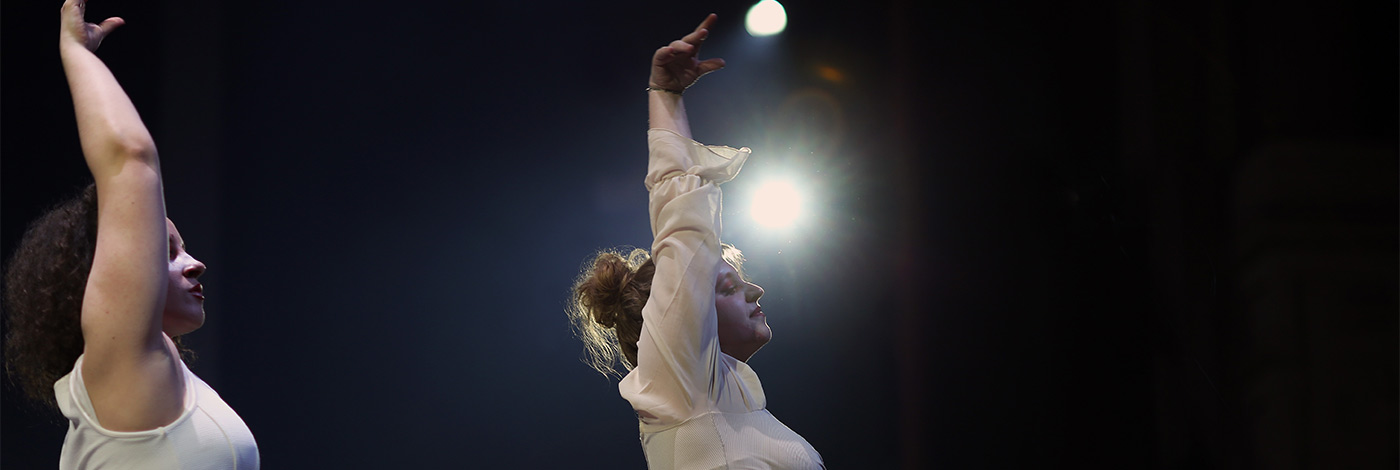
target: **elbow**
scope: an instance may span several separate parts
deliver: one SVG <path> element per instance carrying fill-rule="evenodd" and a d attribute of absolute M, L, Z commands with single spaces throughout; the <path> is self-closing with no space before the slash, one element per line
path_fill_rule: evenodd
<path fill-rule="evenodd" d="M 116 138 L 105 141 L 105 145 L 98 148 L 85 150 L 89 169 L 101 187 L 106 179 L 119 178 L 130 173 L 159 175 L 159 164 L 155 144 L 148 138 Z"/>
<path fill-rule="evenodd" d="M 115 175 L 136 167 L 155 169 L 159 168 L 157 153 L 154 142 L 148 137 L 113 136 L 115 137 L 103 140 L 101 145 L 95 148 L 85 148 L 85 154 L 88 165 L 94 176 L 100 180 L 105 176 Z"/>
<path fill-rule="evenodd" d="M 113 141 L 110 148 L 113 155 L 120 161 L 132 161 L 146 163 L 156 166 L 157 158 L 157 153 L 154 141 L 148 136 L 124 136 Z"/>

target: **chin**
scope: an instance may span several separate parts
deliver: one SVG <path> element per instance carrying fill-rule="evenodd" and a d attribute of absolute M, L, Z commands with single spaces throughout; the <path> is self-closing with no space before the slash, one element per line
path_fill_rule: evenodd
<path fill-rule="evenodd" d="M 196 315 L 190 314 L 184 314 L 177 317 L 167 316 L 163 325 L 163 331 L 168 335 L 172 337 L 187 334 L 197 330 L 204 324 L 205 317 L 202 311 Z"/>
<path fill-rule="evenodd" d="M 771 341 L 772 337 L 772 330 L 765 325 L 756 334 L 757 341 L 761 344 L 766 344 Z"/>

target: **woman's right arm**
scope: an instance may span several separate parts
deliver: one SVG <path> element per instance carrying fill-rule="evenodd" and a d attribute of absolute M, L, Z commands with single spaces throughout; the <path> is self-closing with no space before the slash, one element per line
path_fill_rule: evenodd
<path fill-rule="evenodd" d="M 84 339 L 83 380 L 100 424 L 108 429 L 122 431 L 152 429 L 172 422 L 183 410 L 184 382 L 178 361 L 162 333 L 164 302 L 168 281 L 168 237 L 159 164 L 154 142 L 129 98 L 104 63 L 93 52 L 110 31 L 124 23 L 120 18 L 112 18 L 95 25 L 84 20 L 84 0 L 68 0 L 61 9 L 60 54 L 72 95 L 83 154 L 95 181 L 98 197 L 98 229 L 96 249 L 83 300 L 81 323 Z"/>

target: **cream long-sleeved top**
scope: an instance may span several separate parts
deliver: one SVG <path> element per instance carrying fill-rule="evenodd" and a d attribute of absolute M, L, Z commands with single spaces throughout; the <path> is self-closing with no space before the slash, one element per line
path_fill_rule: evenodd
<path fill-rule="evenodd" d="M 649 129 L 649 163 L 645 183 L 650 195 L 649 210 L 654 239 L 650 252 L 656 268 L 649 298 L 642 312 L 644 321 L 638 344 L 637 365 L 618 383 L 621 394 L 639 412 L 641 440 L 650 469 L 824 469 L 819 453 L 804 439 L 779 421 L 766 409 L 766 399 L 758 376 L 747 364 L 720 351 L 715 300 L 717 266 L 721 259 L 720 235 L 722 195 L 718 186 L 736 176 L 751 150 L 703 145 L 667 129 Z"/>
<path fill-rule="evenodd" d="M 63 470 L 81 469 L 148 470 L 258 470 L 260 463 L 258 450 L 252 434 L 244 422 L 212 388 L 194 374 L 180 361 L 185 383 L 184 409 L 180 416 L 168 425 L 145 431 L 123 432 L 107 430 L 98 422 L 81 374 L 83 359 L 80 355 L 71 372 L 58 380 L 54 387 L 60 409 L 70 424 L 61 452 L 59 468 Z"/>

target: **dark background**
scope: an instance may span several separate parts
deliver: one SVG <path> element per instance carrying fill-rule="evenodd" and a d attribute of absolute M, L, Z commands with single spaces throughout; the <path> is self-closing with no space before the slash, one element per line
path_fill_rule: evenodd
<path fill-rule="evenodd" d="M 586 256 L 600 247 L 649 244 L 643 187 L 646 72 L 650 53 L 713 11 L 722 17 L 703 53 L 730 63 L 686 94 L 695 136 L 706 143 L 753 146 L 756 156 L 727 190 L 725 238 L 746 251 L 777 338 L 755 359 L 774 413 L 821 451 L 830 468 L 1396 468 L 1397 420 L 1397 8 L 1393 2 L 1210 1 L 1042 2 L 789 2 L 787 32 L 761 41 L 742 32 L 743 2 L 677 6 L 647 2 L 516 3 L 99 1 L 90 5 L 89 19 L 120 15 L 128 21 L 100 49 L 160 144 L 168 208 L 193 253 L 207 263 L 207 326 L 187 338 L 200 357 L 190 366 L 237 410 L 256 435 L 265 468 L 643 468 L 635 420 L 612 382 L 585 367 L 561 309 Z M 7 2 L 3 6 L 2 254 L 8 257 L 29 219 L 88 182 L 55 43 L 59 2 Z M 0 455 L 6 468 L 53 468 L 65 429 L 61 416 L 28 403 L 5 383 Z M 768 231 L 749 221 L 745 202 L 759 182 L 781 174 L 801 182 L 811 194 L 807 222 L 791 230 Z"/>

